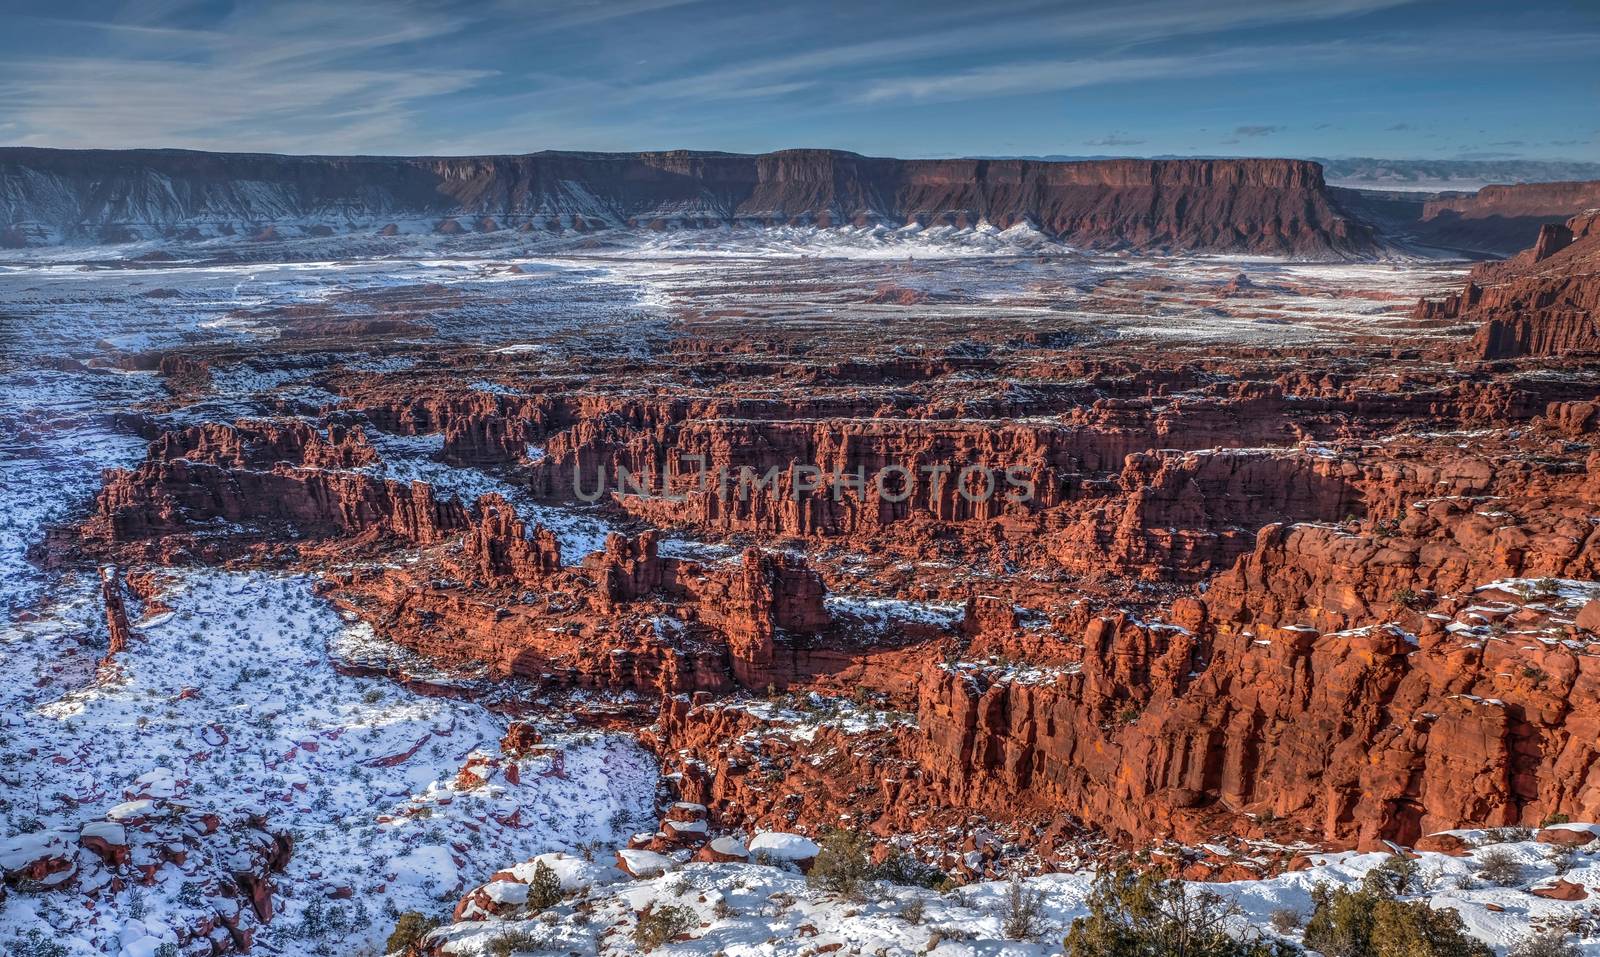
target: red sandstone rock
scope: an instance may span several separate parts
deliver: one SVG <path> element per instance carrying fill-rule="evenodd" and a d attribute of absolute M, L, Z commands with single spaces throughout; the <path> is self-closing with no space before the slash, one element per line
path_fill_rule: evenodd
<path fill-rule="evenodd" d="M 1586 900 L 1589 896 L 1587 889 L 1582 885 L 1570 882 L 1563 879 L 1558 879 L 1553 884 L 1535 887 L 1529 890 L 1529 894 L 1549 899 L 1569 902 Z"/>
<path fill-rule="evenodd" d="M 1600 634 L 1600 599 L 1594 599 L 1585 604 L 1575 619 L 1576 626 L 1594 634 Z"/>
<path fill-rule="evenodd" d="M 1597 839 L 1597 835 L 1593 827 L 1544 827 L 1537 832 L 1536 839 L 1539 843 L 1575 847 L 1588 845 Z"/>
<path fill-rule="evenodd" d="M 502 752 L 508 757 L 519 758 L 527 755 L 542 742 L 542 737 L 532 725 L 518 721 L 511 721 L 501 741 Z"/>
<path fill-rule="evenodd" d="M 1420 303 L 1417 315 L 1421 318 L 1481 322 L 1472 346 L 1474 353 L 1487 359 L 1600 352 L 1600 271 L 1600 214 L 1593 211 L 1575 216 L 1564 225 L 1544 228 L 1534 247 L 1505 262 L 1483 264 L 1475 268 L 1464 292 L 1440 302 Z"/>
<path fill-rule="evenodd" d="M 102 589 L 102 598 L 106 613 L 109 638 L 108 650 L 104 660 L 108 662 L 125 649 L 131 636 L 131 630 L 126 611 L 120 575 L 114 566 L 106 566 L 101 569 Z"/>
<path fill-rule="evenodd" d="M 1414 846 L 1417 851 L 1428 851 L 1447 854 L 1453 856 L 1465 856 L 1471 851 L 1472 847 L 1471 843 L 1457 835 L 1441 833 L 1437 834 L 1424 835 L 1416 840 Z"/>

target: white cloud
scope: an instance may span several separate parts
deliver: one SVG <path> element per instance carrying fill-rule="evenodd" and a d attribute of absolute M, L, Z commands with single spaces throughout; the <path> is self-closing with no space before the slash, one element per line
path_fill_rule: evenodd
<path fill-rule="evenodd" d="M 361 2 L 332 5 L 298 2 L 272 6 L 252 5 L 210 30 L 192 30 L 116 22 L 77 26 L 114 35 L 121 43 L 112 55 L 46 55 L 12 58 L 0 67 L 0 107 L 24 144 L 71 147 L 135 145 L 273 151 L 358 151 L 383 143 L 403 143 L 416 101 L 464 91 L 492 71 L 466 68 L 383 68 L 372 55 L 406 44 L 424 44 L 461 28 L 459 19 L 417 11 L 398 17 L 395 7 Z"/>

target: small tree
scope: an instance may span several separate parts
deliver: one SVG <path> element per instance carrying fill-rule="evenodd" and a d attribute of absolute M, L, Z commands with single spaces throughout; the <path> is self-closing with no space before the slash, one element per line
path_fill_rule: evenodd
<path fill-rule="evenodd" d="M 666 905 L 654 901 L 639 912 L 633 935 L 634 943 L 644 952 L 652 951 L 669 941 L 688 932 L 698 924 L 698 916 L 692 908 L 679 905 Z"/>
<path fill-rule="evenodd" d="M 398 916 L 394 930 L 386 940 L 385 953 L 391 955 L 410 955 L 418 953 L 422 942 L 428 934 L 439 926 L 438 921 L 427 917 L 416 911 L 408 911 Z"/>
<path fill-rule="evenodd" d="M 529 886 L 527 903 L 532 911 L 543 911 L 558 904 L 562 899 L 563 895 L 560 881 L 552 868 L 542 860 L 536 861 L 533 876 Z"/>
<path fill-rule="evenodd" d="M 841 829 L 834 829 L 825 834 L 819 843 L 821 849 L 807 874 L 807 882 L 810 886 L 845 897 L 857 897 L 870 874 L 869 842 L 866 837 L 858 832 Z"/>

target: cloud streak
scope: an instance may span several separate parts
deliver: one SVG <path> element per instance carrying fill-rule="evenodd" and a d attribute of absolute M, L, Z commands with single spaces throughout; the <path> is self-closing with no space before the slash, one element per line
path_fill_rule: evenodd
<path fill-rule="evenodd" d="M 1272 137 L 1274 147 L 1322 149 L 1336 136 L 1401 134 L 1383 127 L 1404 115 L 1433 130 L 1454 122 L 1394 94 L 1351 95 L 1330 114 L 1322 82 L 1359 86 L 1376 69 L 1463 69 L 1460 49 L 1485 49 L 1500 61 L 1577 62 L 1600 41 L 1600 28 L 1508 28 L 1472 20 L 1416 27 L 1418 0 L 1132 0 L 1115 4 L 1006 0 L 980 6 L 952 0 L 887 0 L 863 7 L 823 5 L 752 6 L 727 0 L 371 0 L 232 5 L 219 0 L 151 0 L 109 16 L 88 0 L 15 0 L 39 6 L 34 15 L 11 16 L 13 41 L 0 36 L 0 132 L 7 142 L 59 146 L 160 146 L 293 152 L 519 152 L 538 148 L 755 147 L 826 144 L 907 153 L 987 152 L 1026 137 L 1042 152 L 1059 152 L 1073 129 L 1112 130 L 1085 145 L 1199 151 Z M 1504 127 L 1492 137 L 1537 145 L 1574 137 L 1569 129 Z M 1204 121 L 1187 104 L 1208 97 Z M 1107 109 L 1127 97 L 1133 113 Z M 978 125 L 968 141 L 953 132 Z"/>

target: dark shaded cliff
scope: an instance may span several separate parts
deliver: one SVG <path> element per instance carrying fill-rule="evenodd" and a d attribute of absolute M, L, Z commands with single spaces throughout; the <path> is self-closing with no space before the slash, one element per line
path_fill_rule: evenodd
<path fill-rule="evenodd" d="M 303 157 L 154 150 L 81 151 L 0 148 L 0 240 L 9 245 L 224 235 L 321 235 L 394 226 L 400 232 L 631 226 L 656 229 L 735 224 L 994 226 L 1004 229 L 1023 222 L 1078 246 L 1231 251 L 1320 257 L 1366 255 L 1379 249 L 1371 229 L 1351 217 L 1327 190 L 1318 164 L 1295 160 L 1117 160 L 1074 162 L 1014 160 L 898 160 L 825 150 L 796 150 L 750 155 L 680 151 L 653 153 L 547 153 L 476 157 Z"/>
<path fill-rule="evenodd" d="M 1571 217 L 1592 208 L 1600 207 L 1600 181 L 1579 181 L 1486 186 L 1474 194 L 1432 199 L 1424 205 L 1418 227 L 1421 236 L 1442 245 L 1497 254 L 1509 255 L 1534 243 L 1542 226 L 1563 223 Z"/>

